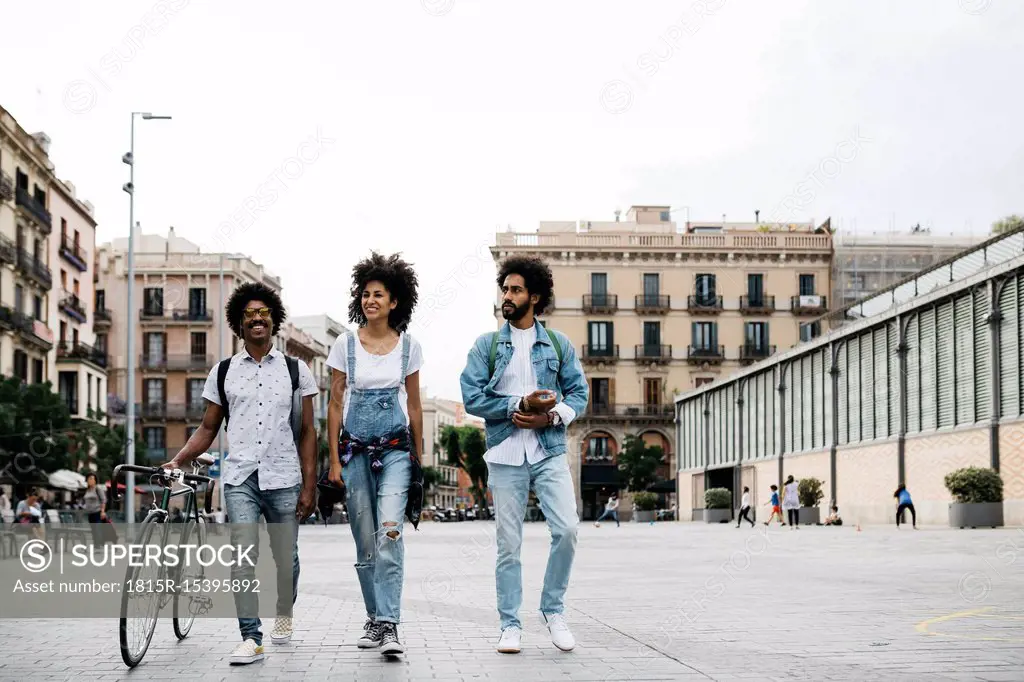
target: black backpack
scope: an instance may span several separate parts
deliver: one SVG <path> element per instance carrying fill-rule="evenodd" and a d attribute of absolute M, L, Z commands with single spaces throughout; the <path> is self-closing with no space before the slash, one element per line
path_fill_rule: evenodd
<path fill-rule="evenodd" d="M 291 426 L 295 443 L 298 445 L 300 439 L 302 416 L 302 397 L 299 391 L 299 371 L 297 358 L 285 355 L 285 360 L 291 380 L 292 397 L 290 419 Z M 229 420 L 229 409 L 225 386 L 226 379 L 232 358 L 228 358 L 218 363 L 217 378 L 217 386 L 226 427 Z"/>

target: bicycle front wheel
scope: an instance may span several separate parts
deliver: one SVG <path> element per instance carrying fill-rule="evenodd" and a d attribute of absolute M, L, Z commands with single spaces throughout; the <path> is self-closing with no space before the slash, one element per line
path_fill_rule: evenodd
<path fill-rule="evenodd" d="M 204 567 L 195 561 L 193 565 L 182 566 L 178 571 L 173 601 L 173 626 L 176 637 L 181 640 L 188 636 L 197 614 L 205 608 L 209 598 L 203 597 L 197 587 L 204 578 Z M 180 545 L 196 544 L 200 546 L 205 544 L 207 536 L 206 519 L 200 516 L 198 522 L 190 521 L 183 525 Z"/>
<path fill-rule="evenodd" d="M 120 649 L 123 661 L 130 668 L 136 667 L 144 657 L 152 638 L 164 596 L 159 590 L 164 586 L 164 567 L 160 564 L 151 567 L 145 563 L 140 566 L 128 566 L 122 590 L 121 611 L 119 625 L 119 637 Z M 151 542 L 154 533 L 160 533 L 159 538 L 165 541 L 166 529 L 161 516 L 152 514 L 144 520 L 138 532 L 138 544 L 147 545 Z"/>

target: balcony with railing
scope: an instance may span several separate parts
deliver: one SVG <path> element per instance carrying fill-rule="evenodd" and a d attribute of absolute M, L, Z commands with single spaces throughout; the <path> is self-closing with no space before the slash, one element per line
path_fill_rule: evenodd
<path fill-rule="evenodd" d="M 213 322 L 213 310 L 207 309 L 169 310 L 153 307 L 145 307 L 139 311 L 142 324 L 161 324 L 178 323 L 180 324 Z"/>
<path fill-rule="evenodd" d="M 82 248 L 65 234 L 62 234 L 59 252 L 60 255 L 77 269 L 83 272 L 87 271 L 88 267 L 87 256 Z"/>
<path fill-rule="evenodd" d="M 664 314 L 670 311 L 671 304 L 671 297 L 668 295 L 646 294 L 635 295 L 635 311 L 639 314 Z"/>
<path fill-rule="evenodd" d="M 45 289 L 49 290 L 52 286 L 52 274 L 49 268 L 40 260 L 23 249 L 17 250 L 17 268 L 27 277 L 33 280 Z"/>
<path fill-rule="evenodd" d="M 616 344 L 603 344 L 599 345 L 589 344 L 585 344 L 582 350 L 582 362 L 590 364 L 605 363 L 614 363 L 618 361 L 619 357 L 619 346 Z"/>
<path fill-rule="evenodd" d="M 669 362 L 672 358 L 672 346 L 668 344 L 639 344 L 635 346 L 635 358 L 637 362 Z"/>
<path fill-rule="evenodd" d="M 791 297 L 791 310 L 794 315 L 808 315 L 815 316 L 823 314 L 827 311 L 827 297 L 816 295 L 799 295 Z"/>
<path fill-rule="evenodd" d="M 0 169 L 0 201 L 7 201 L 12 200 L 15 196 L 15 185 L 13 180 L 10 175 Z"/>
<path fill-rule="evenodd" d="M 16 190 L 16 205 L 22 208 L 24 212 L 31 216 L 45 234 L 49 234 L 52 230 L 52 218 L 50 213 L 43 204 L 34 197 L 25 189 L 19 187 Z"/>
<path fill-rule="evenodd" d="M 59 309 L 70 317 L 82 323 L 87 322 L 87 313 L 84 304 L 78 296 L 70 292 L 64 291 L 59 301 Z"/>
<path fill-rule="evenodd" d="M 13 308 L 0 305 L 0 330 L 13 330 L 15 326 L 14 318 L 15 312 Z"/>
<path fill-rule="evenodd" d="M 23 313 L 12 311 L 13 328 L 18 335 L 25 341 L 47 352 L 53 348 L 53 333 L 43 322 Z"/>
<path fill-rule="evenodd" d="M 583 418 L 595 421 L 619 421 L 670 422 L 674 420 L 674 406 L 670 404 L 637 404 L 593 403 L 588 406 Z"/>
<path fill-rule="evenodd" d="M 687 298 L 687 309 L 692 314 L 719 314 L 723 309 L 723 296 L 697 295 L 689 295 Z"/>
<path fill-rule="evenodd" d="M 15 242 L 0 234 L 0 265 L 7 264 L 13 265 L 17 263 L 17 254 L 18 250 Z"/>
<path fill-rule="evenodd" d="M 140 418 L 145 420 L 166 421 L 192 421 L 201 420 L 205 412 L 205 406 L 202 402 L 184 403 L 154 402 L 143 402 L 140 407 L 139 414 Z"/>
<path fill-rule="evenodd" d="M 715 364 L 721 364 L 725 358 L 725 350 L 723 345 L 689 345 L 687 351 L 687 359 L 690 364 L 700 364 L 704 363 Z"/>
<path fill-rule="evenodd" d="M 93 324 L 94 328 L 109 327 L 112 322 L 112 310 L 105 308 L 95 308 L 93 315 Z"/>
<path fill-rule="evenodd" d="M 758 296 L 744 295 L 740 297 L 739 307 L 742 314 L 761 315 L 767 315 L 772 314 L 775 310 L 775 295 L 770 295 L 762 294 Z"/>
<path fill-rule="evenodd" d="M 620 227 L 614 231 L 606 230 L 579 231 L 575 230 L 525 233 L 510 233 L 504 232 L 496 234 L 496 246 L 526 249 L 543 249 L 611 251 L 627 248 L 636 252 L 655 251 L 695 251 L 704 252 L 711 250 L 730 252 L 749 250 L 759 252 L 832 252 L 832 237 L 826 234 L 790 234 L 743 231 L 714 234 L 687 233 L 683 234 L 659 233 L 640 233 Z M 606 223 L 609 228 L 619 224 Z"/>
<path fill-rule="evenodd" d="M 776 346 L 764 344 L 744 344 L 739 347 L 739 356 L 741 363 L 747 364 L 768 358 L 776 353 Z"/>
<path fill-rule="evenodd" d="M 208 371 L 214 364 L 214 356 L 199 354 L 171 354 L 153 355 L 144 352 L 140 357 L 139 367 L 144 370 L 161 371 Z"/>
<path fill-rule="evenodd" d="M 593 314 L 608 314 L 615 313 L 618 308 L 618 296 L 615 294 L 606 294 L 587 294 L 583 296 L 582 303 L 582 308 L 584 313 Z"/>
<path fill-rule="evenodd" d="M 60 341 L 57 345 L 57 363 L 69 362 L 87 361 L 99 367 L 107 368 L 109 364 L 109 358 L 107 354 L 101 350 L 83 343 Z"/>

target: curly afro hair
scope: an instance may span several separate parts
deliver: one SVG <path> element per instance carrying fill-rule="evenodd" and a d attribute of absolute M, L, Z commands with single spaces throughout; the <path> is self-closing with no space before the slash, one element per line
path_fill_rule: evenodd
<path fill-rule="evenodd" d="M 239 338 L 243 338 L 243 311 L 250 302 L 256 300 L 264 302 L 271 309 L 272 327 L 271 334 L 276 335 L 286 319 L 286 313 L 280 297 L 275 291 L 261 283 L 245 283 L 237 286 L 226 303 L 226 318 L 232 332 Z"/>
<path fill-rule="evenodd" d="M 405 261 L 397 254 L 386 257 L 374 251 L 371 256 L 354 265 L 352 277 L 351 298 L 349 309 L 349 321 L 364 327 L 367 322 L 361 303 L 362 293 L 366 285 L 372 281 L 380 281 L 385 287 L 397 306 L 389 312 L 388 325 L 397 331 L 402 332 L 406 330 L 418 301 L 418 281 L 417 276 L 411 265 Z"/>
<path fill-rule="evenodd" d="M 506 278 L 512 274 L 517 274 L 523 277 L 527 291 L 531 295 L 538 294 L 538 301 L 534 306 L 534 314 L 541 316 L 553 297 L 553 277 L 550 268 L 541 258 L 533 256 L 512 256 L 502 262 L 496 280 L 499 288 L 503 286 Z"/>

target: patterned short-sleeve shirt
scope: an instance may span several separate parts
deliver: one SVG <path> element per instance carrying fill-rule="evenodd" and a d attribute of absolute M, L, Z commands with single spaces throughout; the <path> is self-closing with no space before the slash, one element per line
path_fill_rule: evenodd
<path fill-rule="evenodd" d="M 301 466 L 290 423 L 291 403 L 291 381 L 284 355 L 275 348 L 258 363 L 245 349 L 232 357 L 225 383 L 230 418 L 227 426 L 228 454 L 221 462 L 221 480 L 224 485 L 239 485 L 257 470 L 260 489 L 267 490 L 291 487 L 301 483 Z M 300 393 L 305 397 L 318 394 L 318 389 L 314 377 L 305 362 L 298 360 Z M 217 405 L 221 405 L 217 384 L 217 368 L 215 364 L 204 386 L 203 398 Z"/>

